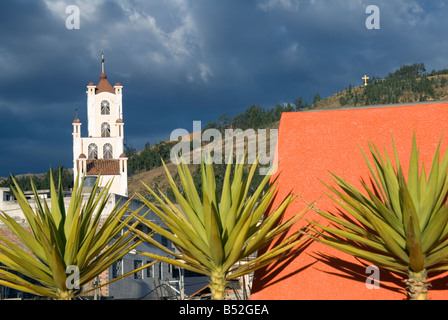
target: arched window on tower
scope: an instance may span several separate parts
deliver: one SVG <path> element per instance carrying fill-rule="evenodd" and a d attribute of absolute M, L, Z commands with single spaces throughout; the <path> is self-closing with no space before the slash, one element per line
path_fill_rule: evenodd
<path fill-rule="evenodd" d="M 113 157 L 113 148 L 111 144 L 107 143 L 103 145 L 103 158 L 106 159 L 112 159 Z"/>
<path fill-rule="evenodd" d="M 108 101 L 104 100 L 101 103 L 101 114 L 104 115 L 109 115 L 110 113 L 110 105 Z"/>
<path fill-rule="evenodd" d="M 92 143 L 88 145 L 88 158 L 91 159 L 98 159 L 98 148 L 96 144 Z"/>
<path fill-rule="evenodd" d="M 101 125 L 101 137 L 110 137 L 110 124 L 106 122 L 103 122 Z"/>

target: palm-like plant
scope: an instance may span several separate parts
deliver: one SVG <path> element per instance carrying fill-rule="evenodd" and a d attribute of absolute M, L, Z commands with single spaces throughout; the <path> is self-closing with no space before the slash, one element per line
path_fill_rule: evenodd
<path fill-rule="evenodd" d="M 448 270 L 448 208 L 447 204 L 448 182 L 448 158 L 446 154 L 440 162 L 440 141 L 436 150 L 429 173 L 426 175 L 424 163 L 420 169 L 419 152 L 414 134 L 407 181 L 397 155 L 395 144 L 393 144 L 395 160 L 395 168 L 387 153 L 382 157 L 375 145 L 368 143 L 374 164 L 362 152 L 371 173 L 371 188 L 361 180 L 365 194 L 341 178 L 333 174 L 334 180 L 342 190 L 326 185 L 337 197 L 331 196 L 345 211 L 345 213 L 354 218 L 353 222 L 336 215 L 316 209 L 318 213 L 332 222 L 336 226 L 332 227 L 313 222 L 324 231 L 321 232 L 311 228 L 322 236 L 319 241 L 393 272 L 403 275 L 409 299 L 427 299 L 428 273 Z"/>
<path fill-rule="evenodd" d="M 51 175 L 51 204 L 50 208 L 45 200 L 41 201 L 33 181 L 32 186 L 36 202 L 35 211 L 33 209 L 15 180 L 11 188 L 26 219 L 30 232 L 5 213 L 0 213 L 0 221 L 4 223 L 20 241 L 17 245 L 10 240 L 0 235 L 0 261 L 3 265 L 0 269 L 0 284 L 31 294 L 62 300 L 69 300 L 75 298 L 80 292 L 79 288 L 90 282 L 112 264 L 140 243 L 129 231 L 120 234 L 126 223 L 130 223 L 131 217 L 123 218 L 129 204 L 127 203 L 120 207 L 116 206 L 104 220 L 101 216 L 108 201 L 110 183 L 99 191 L 98 185 L 99 177 L 94 185 L 89 196 L 85 197 L 82 192 L 83 181 L 75 183 L 68 209 L 64 205 L 64 198 L 60 181 L 57 189 Z"/>
<path fill-rule="evenodd" d="M 158 195 L 148 187 L 147 188 L 157 201 L 157 205 L 152 203 L 139 194 L 140 199 L 164 222 L 166 229 L 134 213 L 136 219 L 172 242 L 177 250 L 173 251 L 161 245 L 152 238 L 152 234 L 147 234 L 138 230 L 134 230 L 142 239 L 166 252 L 168 257 L 140 251 L 142 255 L 202 274 L 210 277 L 211 282 L 209 286 L 214 300 L 224 299 L 226 285 L 228 281 L 250 273 L 273 262 L 292 250 L 303 238 L 298 230 L 283 240 L 276 242 L 268 251 L 254 259 L 240 264 L 245 259 L 268 245 L 273 239 L 285 234 L 296 221 L 301 217 L 302 213 L 296 214 L 285 222 L 281 222 L 282 216 L 294 197 L 290 194 L 275 208 L 268 214 L 276 189 L 272 184 L 263 195 L 263 190 L 269 180 L 268 174 L 263 180 L 252 195 L 248 195 L 250 183 L 257 167 L 257 163 L 253 164 L 246 179 L 243 178 L 244 160 L 235 166 L 233 181 L 231 181 L 232 164 L 227 164 L 221 196 L 216 193 L 216 182 L 212 164 L 205 164 L 203 160 L 201 164 L 202 180 L 201 190 L 197 190 L 187 165 L 183 163 L 178 165 L 178 171 L 181 181 L 183 193 L 176 185 L 165 165 L 166 174 L 178 204 L 174 204 L 164 194 Z"/>

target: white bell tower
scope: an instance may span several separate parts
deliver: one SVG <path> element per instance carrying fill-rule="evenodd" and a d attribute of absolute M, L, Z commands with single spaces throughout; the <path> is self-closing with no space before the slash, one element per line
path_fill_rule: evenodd
<path fill-rule="evenodd" d="M 124 196 L 128 196 L 127 176 L 127 157 L 124 153 L 123 149 L 124 133 L 124 126 L 122 110 L 122 92 L 123 86 L 118 82 L 113 88 L 108 81 L 104 69 L 104 55 L 102 55 L 100 80 L 96 86 L 92 81 L 87 86 L 87 121 L 88 137 L 81 137 L 81 123 L 77 116 L 73 122 L 73 144 L 74 178 L 86 176 L 85 185 L 92 180 L 96 180 L 97 176 L 101 175 L 100 187 L 106 185 L 111 178 L 113 181 L 110 191 L 112 193 Z"/>

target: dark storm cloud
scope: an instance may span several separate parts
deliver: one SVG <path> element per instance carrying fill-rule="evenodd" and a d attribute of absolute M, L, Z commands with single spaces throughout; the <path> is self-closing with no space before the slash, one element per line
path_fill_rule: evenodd
<path fill-rule="evenodd" d="M 52 165 L 72 166 L 72 148 L 71 125 L 77 105 L 78 114 L 86 130 L 86 85 L 90 82 L 99 83 L 100 53 L 106 54 L 106 72 L 112 85 L 120 81 L 124 86 L 123 107 L 127 142 L 138 149 L 148 141 L 152 143 L 168 138 L 171 131 L 178 128 L 192 129 L 192 121 L 201 120 L 204 125 L 224 113 L 233 117 L 255 102 L 268 109 L 278 103 L 291 102 L 301 96 L 309 100 L 316 92 L 325 97 L 343 89 L 349 84 L 360 85 L 364 74 L 383 76 L 404 64 L 423 62 L 429 70 L 447 68 L 447 44 L 444 40 L 448 30 L 446 1 L 375 1 L 381 12 L 381 30 L 368 30 L 365 25 L 367 6 L 374 3 L 362 0 L 228 0 L 224 1 L 192 0 L 142 1 L 136 0 L 80 0 L 76 1 L 44 0 L 38 1 L 13 1 L 3 4 L 0 13 L 0 141 L 2 145 L 0 156 L 0 176 L 30 172 L 44 172 Z M 68 5 L 77 5 L 80 10 L 80 30 L 68 30 L 65 26 Z"/>

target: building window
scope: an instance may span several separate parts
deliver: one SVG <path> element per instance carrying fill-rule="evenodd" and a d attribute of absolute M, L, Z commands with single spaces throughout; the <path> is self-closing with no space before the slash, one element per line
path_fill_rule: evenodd
<path fill-rule="evenodd" d="M 92 143 L 93 144 L 89 144 L 88 149 L 88 158 L 91 159 L 98 159 L 98 148 L 96 144 Z"/>
<path fill-rule="evenodd" d="M 181 278 L 179 276 L 179 268 L 174 266 L 170 264 L 168 264 L 168 273 L 171 274 L 172 278 L 177 279 Z"/>
<path fill-rule="evenodd" d="M 135 229 L 144 233 L 145 233 L 145 228 L 142 224 L 138 224 L 135 228 Z M 139 237 L 135 237 L 134 239 L 134 243 L 135 242 L 139 240 Z"/>
<path fill-rule="evenodd" d="M 158 263 L 159 267 L 159 275 L 158 273 L 159 279 L 163 279 L 163 263 L 161 262 Z"/>
<path fill-rule="evenodd" d="M 104 115 L 109 115 L 110 113 L 110 105 L 108 101 L 104 100 L 101 103 L 101 114 Z"/>
<path fill-rule="evenodd" d="M 170 271 L 172 275 L 173 278 L 175 279 L 179 279 L 180 277 L 180 272 L 179 267 L 171 266 L 171 270 Z"/>
<path fill-rule="evenodd" d="M 161 244 L 166 247 L 168 247 L 169 243 L 167 238 L 163 236 L 161 236 Z"/>
<path fill-rule="evenodd" d="M 119 277 L 119 276 L 123 275 L 123 263 L 122 259 L 120 259 L 113 263 L 112 268 L 112 277 L 115 278 Z"/>
<path fill-rule="evenodd" d="M 134 270 L 142 267 L 143 265 L 142 260 L 134 260 Z M 139 271 L 134 273 L 134 279 L 143 279 L 143 271 L 141 270 Z"/>
<path fill-rule="evenodd" d="M 179 268 L 170 264 L 168 264 L 168 274 L 171 274 L 172 278 L 177 279 L 179 278 L 180 271 Z"/>
<path fill-rule="evenodd" d="M 113 148 L 111 144 L 107 143 L 103 145 L 103 158 L 106 159 L 112 159 L 113 157 Z"/>
<path fill-rule="evenodd" d="M 146 277 L 149 278 L 153 278 L 154 276 L 154 265 L 152 265 L 146 268 Z M 148 260 L 150 261 L 147 261 L 147 264 L 151 263 L 152 261 Z"/>
<path fill-rule="evenodd" d="M 110 124 L 106 122 L 103 122 L 101 125 L 101 137 L 110 137 Z"/>
<path fill-rule="evenodd" d="M 198 273 L 185 269 L 182 271 L 184 272 L 184 276 L 187 277 L 202 277 L 205 275 Z"/>

